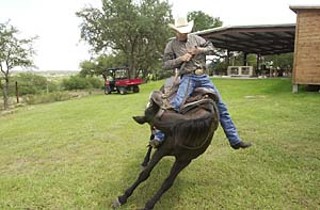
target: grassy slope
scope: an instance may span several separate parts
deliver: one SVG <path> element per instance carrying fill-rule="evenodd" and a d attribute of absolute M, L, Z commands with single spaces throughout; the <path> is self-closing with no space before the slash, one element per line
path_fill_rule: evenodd
<path fill-rule="evenodd" d="M 142 113 L 150 91 L 159 88 L 161 81 L 142 85 L 140 94 L 98 96 L 94 96 L 68 101 L 22 108 L 15 114 L 0 116 L 0 209 L 15 209 L 19 208 L 38 209 L 110 209 L 111 201 L 134 181 L 140 169 L 139 165 L 144 155 L 148 136 L 148 127 L 135 124 L 131 116 Z M 230 148 L 221 128 L 217 133 L 211 146 L 203 156 L 196 160 L 179 175 L 173 187 L 162 198 L 154 209 L 320 209 L 320 161 L 319 157 L 320 149 L 320 111 L 319 107 L 320 97 L 319 93 L 307 93 L 291 94 L 290 80 L 243 80 L 215 79 L 215 84 L 219 88 L 243 139 L 253 142 L 254 146 L 247 150 L 235 151 Z M 170 169 L 173 159 L 167 156 L 154 170 L 149 180 L 140 186 L 122 209 L 135 209 L 142 206 L 159 187 Z"/>

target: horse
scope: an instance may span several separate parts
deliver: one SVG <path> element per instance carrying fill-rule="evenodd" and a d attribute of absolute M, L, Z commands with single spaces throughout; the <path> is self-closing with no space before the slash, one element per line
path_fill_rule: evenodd
<path fill-rule="evenodd" d="M 148 148 L 146 155 L 142 164 L 143 168 L 135 182 L 130 187 L 126 189 L 123 195 L 117 197 L 113 204 L 114 209 L 126 203 L 128 199 L 133 193 L 136 188 L 149 177 L 152 170 L 163 157 L 168 156 L 174 156 L 175 160 L 169 174 L 158 191 L 148 200 L 143 209 L 146 210 L 151 210 L 159 200 L 164 193 L 172 186 L 179 173 L 185 168 L 195 159 L 205 152 L 210 144 L 219 124 L 219 115 L 216 103 L 219 97 L 211 91 L 204 88 L 196 89 L 185 105 L 182 106 L 179 113 L 172 110 L 164 110 L 161 108 L 163 104 L 163 92 L 159 91 L 153 91 L 150 96 L 147 108 L 145 109 L 144 116 L 134 116 L 133 119 L 140 124 L 148 123 L 151 127 L 155 127 L 165 133 L 165 140 L 156 150 L 150 159 L 152 147 Z"/>

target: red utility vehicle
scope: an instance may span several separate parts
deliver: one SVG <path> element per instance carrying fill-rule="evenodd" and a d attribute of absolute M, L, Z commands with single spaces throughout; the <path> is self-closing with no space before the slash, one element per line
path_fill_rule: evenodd
<path fill-rule="evenodd" d="M 110 94 L 113 92 L 117 92 L 123 95 L 130 91 L 134 93 L 138 93 L 140 91 L 139 86 L 139 85 L 143 83 L 143 80 L 140 78 L 129 79 L 129 69 L 126 67 L 118 67 L 116 68 L 111 68 L 107 69 L 104 73 L 105 83 L 105 94 Z"/>

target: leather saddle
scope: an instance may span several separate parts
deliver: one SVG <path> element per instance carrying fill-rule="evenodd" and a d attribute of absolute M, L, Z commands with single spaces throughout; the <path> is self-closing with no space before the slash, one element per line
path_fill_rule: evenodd
<path fill-rule="evenodd" d="M 180 114 L 184 114 L 193 109 L 206 104 L 215 102 L 214 103 L 218 102 L 219 98 L 217 94 L 211 89 L 202 87 L 200 87 L 195 89 L 190 97 L 188 97 L 184 104 L 181 107 L 179 111 Z M 157 104 L 160 108 L 157 112 L 153 117 L 161 117 L 164 112 L 167 110 L 163 108 L 164 106 L 165 100 L 167 100 L 167 102 L 172 99 L 175 95 L 178 88 L 177 88 L 179 84 L 177 83 L 173 83 L 173 79 L 168 79 L 165 84 L 160 90 L 161 91 L 153 91 L 150 95 L 150 100 Z M 143 124 L 150 121 L 150 119 L 145 116 L 134 116 L 133 118 L 137 123 L 142 124 Z M 144 113 L 148 112 L 148 106 Z"/>
<path fill-rule="evenodd" d="M 209 88 L 203 87 L 197 87 L 193 92 L 191 96 L 187 98 L 183 105 L 181 107 L 179 111 L 179 113 L 183 114 L 185 113 L 191 109 L 200 105 L 209 101 L 207 100 L 213 100 L 214 102 L 218 102 L 219 98 L 216 92 L 213 90 Z M 160 89 L 163 94 L 162 96 L 163 100 L 167 100 L 169 101 L 176 95 L 179 85 L 179 80 L 177 80 L 177 78 L 172 77 L 166 80 L 164 86 Z M 157 100 L 155 96 L 154 101 L 161 107 L 163 103 L 164 102 L 160 102 L 158 98 Z"/>

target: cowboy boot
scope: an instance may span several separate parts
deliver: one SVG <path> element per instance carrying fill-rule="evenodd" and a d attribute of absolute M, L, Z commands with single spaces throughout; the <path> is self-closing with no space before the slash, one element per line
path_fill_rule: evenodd
<path fill-rule="evenodd" d="M 232 148 L 236 150 L 241 148 L 244 149 L 245 149 L 249 147 L 253 145 L 251 143 L 247 143 L 242 141 L 234 145 L 231 145 Z"/>

